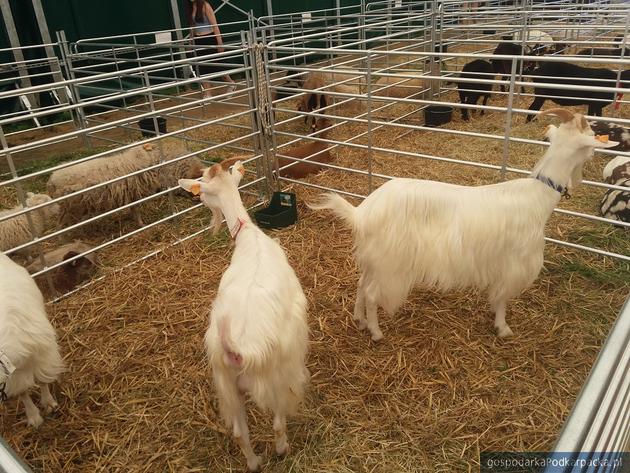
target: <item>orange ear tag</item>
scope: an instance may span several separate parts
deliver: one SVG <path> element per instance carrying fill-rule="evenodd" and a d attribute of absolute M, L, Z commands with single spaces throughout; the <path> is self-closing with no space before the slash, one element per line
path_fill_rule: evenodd
<path fill-rule="evenodd" d="M 196 196 L 200 194 L 200 184 L 198 183 L 194 183 L 196 184 L 192 184 L 190 190 L 191 193 Z"/>
<path fill-rule="evenodd" d="M 148 151 L 152 151 L 153 147 L 154 146 L 150 143 L 145 143 L 143 146 L 144 150 Z"/>
<path fill-rule="evenodd" d="M 595 138 L 599 141 L 603 143 L 608 143 L 609 139 L 609 136 L 607 135 L 596 135 Z"/>

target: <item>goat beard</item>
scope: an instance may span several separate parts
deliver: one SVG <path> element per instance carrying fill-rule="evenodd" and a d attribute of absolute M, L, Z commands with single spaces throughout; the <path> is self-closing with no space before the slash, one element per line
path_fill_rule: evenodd
<path fill-rule="evenodd" d="M 216 208 L 211 208 L 212 215 L 212 219 L 211 223 L 212 227 L 212 234 L 215 235 L 218 233 L 221 227 L 222 222 L 223 218 L 223 215 L 220 209 Z"/>
<path fill-rule="evenodd" d="M 579 185 L 582 181 L 583 177 L 583 165 L 581 164 L 577 166 L 576 166 L 573 171 L 570 178 L 567 188 L 569 192 Z"/>

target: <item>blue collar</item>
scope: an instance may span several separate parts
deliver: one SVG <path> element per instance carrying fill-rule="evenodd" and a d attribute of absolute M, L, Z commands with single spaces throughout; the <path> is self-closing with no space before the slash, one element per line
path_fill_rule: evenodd
<path fill-rule="evenodd" d="M 566 198 L 569 198 L 569 195 L 567 191 L 567 188 L 554 182 L 553 180 L 547 177 L 540 174 L 536 174 L 535 178 L 559 193 Z"/>

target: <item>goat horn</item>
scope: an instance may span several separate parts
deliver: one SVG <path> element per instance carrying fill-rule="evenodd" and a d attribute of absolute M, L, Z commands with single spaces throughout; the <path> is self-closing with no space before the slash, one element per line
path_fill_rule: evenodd
<path fill-rule="evenodd" d="M 537 119 L 543 116 L 547 115 L 551 115 L 556 116 L 560 118 L 562 123 L 570 121 L 574 118 L 574 113 L 566 109 L 560 108 L 553 108 L 555 109 L 550 109 L 542 112 L 537 115 Z"/>

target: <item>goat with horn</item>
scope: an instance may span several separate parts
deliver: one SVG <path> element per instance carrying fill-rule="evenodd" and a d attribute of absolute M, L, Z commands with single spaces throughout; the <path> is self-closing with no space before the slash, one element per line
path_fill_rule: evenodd
<path fill-rule="evenodd" d="M 210 316 L 210 324 L 205 337 L 205 344 L 211 367 L 221 413 L 246 458 L 248 467 L 252 472 L 260 468 L 260 458 L 254 453 L 249 437 L 244 397 L 248 393 L 259 407 L 273 411 L 276 454 L 287 454 L 289 447 L 286 430 L 286 417 L 296 411 L 310 375 L 305 365 L 308 336 L 306 312 L 307 302 L 299 282 L 280 245 L 261 231 L 251 220 L 241 200 L 238 185 L 245 171 L 239 158 L 231 158 L 204 170 L 202 182 L 186 179 L 178 181 L 181 187 L 194 194 L 201 194 L 201 201 L 212 210 L 214 231 L 218 232 L 224 215 L 234 243 L 234 250 L 230 265 L 221 278 Z"/>

